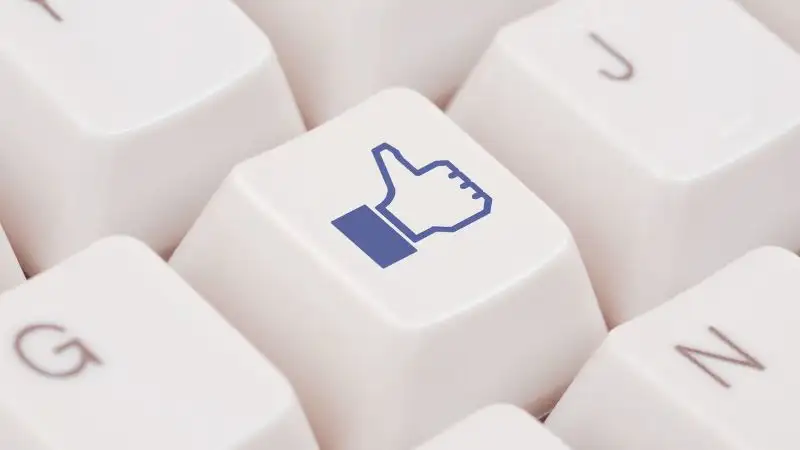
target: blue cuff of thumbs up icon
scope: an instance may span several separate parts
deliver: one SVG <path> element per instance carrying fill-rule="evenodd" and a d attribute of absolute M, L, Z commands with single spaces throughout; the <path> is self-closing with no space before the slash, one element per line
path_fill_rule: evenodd
<path fill-rule="evenodd" d="M 384 269 L 418 251 L 414 245 L 436 233 L 455 233 L 491 213 L 492 198 L 488 195 L 450 161 L 440 160 L 432 162 L 418 169 L 405 158 L 397 148 L 385 143 L 373 148 L 372 152 L 387 190 L 385 198 L 373 208 L 363 205 L 332 221 L 333 225 L 377 264 Z"/>

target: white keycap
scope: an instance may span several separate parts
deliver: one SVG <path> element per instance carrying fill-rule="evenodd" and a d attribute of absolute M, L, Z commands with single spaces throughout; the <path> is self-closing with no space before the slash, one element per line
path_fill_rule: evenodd
<path fill-rule="evenodd" d="M 481 406 L 497 402 L 520 404 L 539 414 L 548 410 L 606 332 L 586 273 L 568 229 L 541 201 L 453 124 L 426 98 L 402 88 L 380 93 L 344 115 L 279 148 L 237 166 L 170 260 L 173 267 L 287 374 L 295 386 L 325 450 L 408 450 Z"/>
<path fill-rule="evenodd" d="M 176 449 L 211 450 L 312 450 L 318 449 L 296 398 L 286 379 L 251 345 L 146 246 L 130 238 L 110 236 L 0 297 L 0 367 L 0 447 L 7 449 L 41 450 Z"/>
<path fill-rule="evenodd" d="M 393 86 L 409 86 L 443 105 L 467 75 L 500 26 L 550 3 L 555 0 L 501 0 L 465 2 L 461 0 L 352 0 L 345 2 L 322 0 L 235 0 L 267 33 L 274 43 L 308 125 L 315 126 L 337 115 L 383 89 Z"/>
<path fill-rule="evenodd" d="M 269 41 L 238 7 L 225 0 L 48 0 L 0 0 L 0 201 L 5 228 L 27 272 L 33 274 L 84 248 L 98 238 L 119 232 L 140 238 L 164 255 L 170 253 L 234 163 L 268 149 L 304 131 L 302 121 Z"/>
<path fill-rule="evenodd" d="M 540 422 L 523 410 L 511 405 L 494 405 L 482 409 L 453 426 L 432 440 L 415 450 L 568 450 L 560 440 L 548 432 Z"/>
<path fill-rule="evenodd" d="M 0 227 L 0 292 L 4 291 L 17 285 L 25 281 L 25 276 L 1 226 Z"/>
<path fill-rule="evenodd" d="M 800 3 L 794 0 L 736 0 L 741 4 L 752 14 L 787 42 L 792 45 L 794 49 L 800 51 Z"/>
<path fill-rule="evenodd" d="M 453 103 L 449 115 L 521 179 L 563 218 L 574 234 L 609 324 L 613 326 L 648 310 L 695 283 L 749 249 L 771 244 L 800 249 L 800 180 L 794 168 L 800 167 L 800 57 L 731 0 L 564 0 L 503 30 Z"/>
<path fill-rule="evenodd" d="M 773 247 L 765 247 L 750 252 L 699 284 L 656 309 L 615 329 L 585 367 L 547 420 L 547 426 L 576 450 L 763 450 L 793 450 L 800 447 L 800 430 L 796 423 L 796 411 L 800 398 L 800 358 L 793 344 L 800 340 L 800 303 L 800 258 L 788 251 Z"/>

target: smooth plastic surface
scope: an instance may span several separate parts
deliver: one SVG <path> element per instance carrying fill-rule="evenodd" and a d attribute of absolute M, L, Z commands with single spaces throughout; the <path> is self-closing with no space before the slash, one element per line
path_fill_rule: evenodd
<path fill-rule="evenodd" d="M 52 17 L 41 1 L 5 0 L 0 1 L 0 213 L 5 229 L 27 273 L 35 274 L 105 236 L 120 233 L 138 237 L 163 255 L 169 255 L 231 167 L 241 160 L 269 149 L 304 131 L 303 122 L 269 41 L 238 7 L 225 0 L 51 0 L 47 4 L 61 20 Z"/>
<path fill-rule="evenodd" d="M 584 267 L 568 229 L 551 210 L 422 96 L 402 88 L 383 92 L 340 117 L 272 151 L 242 163 L 233 171 L 170 260 L 171 265 L 286 373 L 298 391 L 323 448 L 331 450 L 408 450 L 480 407 L 500 401 L 523 405 L 538 413 L 546 412 L 605 334 L 605 327 Z M 394 247 L 368 246 L 371 241 L 395 242 L 398 236 L 417 251 L 398 253 Z"/>
<path fill-rule="evenodd" d="M 800 184 L 795 168 L 800 166 L 800 56 L 731 0 L 565 0 L 504 28 L 449 108 L 449 116 L 521 179 L 563 218 L 574 234 L 609 324 L 615 326 L 655 307 L 752 248 L 762 245 L 778 245 L 793 249 L 800 248 L 800 202 L 795 201 Z"/>
<path fill-rule="evenodd" d="M 318 126 L 380 91 L 395 86 L 404 86 L 417 90 L 440 105 L 446 103 L 485 49 L 496 31 L 504 24 L 553 2 L 553 0 L 500 0 L 465 2 L 461 0 L 351 0 L 341 1 L 319 0 L 235 0 L 238 5 L 271 37 L 309 127 Z"/>
<path fill-rule="evenodd" d="M 169 266 L 143 244 L 128 237 L 111 237 L 103 240 L 0 297 L 0 336 L 5 342 L 0 348 L 0 447 L 17 450 L 172 450 L 318 450 L 312 433 L 289 383 L 265 358 L 171 270 Z"/>
<path fill-rule="evenodd" d="M 800 446 L 800 430 L 796 422 L 796 406 L 800 400 L 800 359 L 794 347 L 800 336 L 797 324 L 800 319 L 800 258 L 785 249 L 765 247 L 750 252 L 663 305 L 613 330 L 603 345 L 586 365 L 546 421 L 546 426 L 575 449 L 610 450 L 759 450 L 763 449 L 792 450 Z"/>
<path fill-rule="evenodd" d="M 443 432 L 435 438 L 415 450 L 569 450 L 559 439 L 546 430 L 540 422 L 523 410 L 512 405 L 500 404 L 483 408 Z"/>

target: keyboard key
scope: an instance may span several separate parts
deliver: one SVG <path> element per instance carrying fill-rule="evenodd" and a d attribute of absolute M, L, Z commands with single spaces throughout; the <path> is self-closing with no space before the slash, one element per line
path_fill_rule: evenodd
<path fill-rule="evenodd" d="M 476 62 L 500 26 L 550 3 L 555 0 L 500 0 L 471 2 L 467 8 L 461 0 L 392 0 L 388 1 L 356 0 L 347 3 L 315 0 L 293 1 L 235 0 L 272 39 L 308 124 L 312 127 L 330 119 L 383 89 L 393 86 L 407 86 L 423 93 L 440 104 L 445 103 Z"/>
<path fill-rule="evenodd" d="M 268 39 L 239 8 L 224 0 L 58 0 L 40 1 L 16 0 L 0 2 L 0 197 L 5 229 L 27 272 L 33 275 L 105 236 L 120 233 L 140 238 L 164 256 L 171 252 L 234 164 L 264 151 L 304 131 L 303 123 Z"/>
<path fill-rule="evenodd" d="M 420 446 L 415 450 L 532 450 L 569 450 L 559 440 L 545 429 L 540 422 L 523 410 L 511 405 L 493 405 L 476 412 L 424 445 Z"/>
<path fill-rule="evenodd" d="M 420 95 L 402 88 L 381 92 L 351 111 L 295 140 L 237 166 L 171 258 L 171 265 L 271 359 L 293 382 L 323 448 L 334 450 L 404 450 L 419 444 L 476 409 L 495 402 L 519 404 L 538 414 L 548 411 L 584 361 L 601 342 L 606 331 L 592 288 L 569 230 L 537 197 L 447 119 L 441 111 Z"/>
<path fill-rule="evenodd" d="M 286 379 L 145 245 L 127 237 L 111 237 L 103 240 L 0 297 L 0 336 L 5 342 L 0 351 L 0 430 L 16 430 L 15 434 L 0 433 L 0 447 L 17 449 L 102 450 L 112 449 L 273 450 L 317 450 L 317 446 L 295 396 Z"/>
<path fill-rule="evenodd" d="M 792 45 L 794 49 L 800 51 L 800 20 L 800 4 L 794 1 L 780 0 L 735 0 L 742 5 L 753 15 L 787 42 Z"/>
<path fill-rule="evenodd" d="M 699 281 L 748 250 L 765 244 L 800 249 L 800 204 L 794 198 L 800 187 L 794 168 L 800 166 L 800 57 L 731 0 L 609 0 L 601 2 L 579 0 L 561 2 L 504 29 L 452 104 L 448 114 L 557 212 L 572 230 L 584 258 L 608 323 L 614 326 L 647 311 Z"/>
<path fill-rule="evenodd" d="M 575 449 L 620 450 L 646 449 L 651 450 L 707 449 L 720 450 L 793 450 L 800 446 L 800 434 L 794 412 L 800 397 L 800 358 L 791 343 L 800 339 L 798 298 L 800 294 L 800 258 L 788 251 L 773 246 L 752 251 L 660 307 L 615 329 L 581 372 L 547 420 L 547 426 Z"/>
<path fill-rule="evenodd" d="M 0 228 L 0 292 L 13 287 L 25 281 L 25 276 L 1 226 Z"/>

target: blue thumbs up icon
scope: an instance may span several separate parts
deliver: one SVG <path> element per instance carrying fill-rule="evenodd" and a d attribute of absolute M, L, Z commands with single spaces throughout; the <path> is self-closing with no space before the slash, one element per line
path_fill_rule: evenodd
<path fill-rule="evenodd" d="M 332 221 L 333 225 L 377 264 L 384 269 L 418 251 L 414 245 L 436 233 L 455 233 L 491 213 L 492 198 L 451 162 L 446 160 L 437 160 L 418 169 L 404 157 L 399 150 L 386 143 L 371 149 L 379 171 L 386 186 L 386 196 L 374 209 L 363 205 Z"/>

